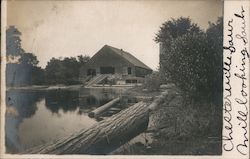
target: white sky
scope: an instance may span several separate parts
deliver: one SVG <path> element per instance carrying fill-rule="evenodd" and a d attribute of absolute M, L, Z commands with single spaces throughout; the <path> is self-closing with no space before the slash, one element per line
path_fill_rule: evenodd
<path fill-rule="evenodd" d="M 40 62 L 39 65 L 45 67 L 48 61 L 53 57 L 63 57 L 76 56 L 81 54 L 92 56 L 106 44 L 122 49 L 129 52 L 153 69 L 158 68 L 159 58 L 159 46 L 153 40 L 162 23 L 172 18 L 177 18 L 181 16 L 189 17 L 196 23 L 204 29 L 208 27 L 208 21 L 215 22 L 218 16 L 222 16 L 222 10 L 223 4 L 221 0 L 208 0 L 200 1 L 196 0 L 176 1 L 165 1 L 161 0 L 153 1 L 149 0 L 145 1 L 114 1 L 73 1 L 61 0 L 57 1 L 49 0 L 44 1 L 40 0 L 9 0 L 7 5 L 7 24 L 16 26 L 22 33 L 22 46 L 26 52 L 31 52 L 35 54 Z"/>

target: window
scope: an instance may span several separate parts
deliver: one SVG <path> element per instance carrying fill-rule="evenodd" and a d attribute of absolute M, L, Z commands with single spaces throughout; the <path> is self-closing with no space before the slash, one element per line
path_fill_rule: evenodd
<path fill-rule="evenodd" d="M 128 67 L 128 71 L 127 71 L 129 75 L 132 74 L 132 71 L 131 67 Z"/>
<path fill-rule="evenodd" d="M 96 70 L 94 69 L 88 69 L 87 71 L 87 75 L 90 76 L 95 76 L 96 74 Z"/>
<path fill-rule="evenodd" d="M 113 67 L 100 67 L 100 73 L 103 74 L 114 74 L 115 72 L 115 68 Z"/>

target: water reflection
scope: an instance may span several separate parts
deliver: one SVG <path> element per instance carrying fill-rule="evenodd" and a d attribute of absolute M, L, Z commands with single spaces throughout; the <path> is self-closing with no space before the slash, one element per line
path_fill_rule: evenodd
<path fill-rule="evenodd" d="M 61 108 L 64 112 L 71 111 L 75 111 L 79 105 L 78 94 L 79 94 L 78 91 L 59 90 L 58 90 L 50 90 L 52 91 L 48 91 L 45 95 L 45 104 L 48 109 L 53 113 L 58 113 Z"/>
<path fill-rule="evenodd" d="M 78 91 L 61 90 L 39 91 L 29 91 L 11 90 L 6 92 L 6 122 L 5 126 L 6 138 L 6 147 L 7 153 L 17 153 L 25 149 L 67 136 L 81 129 L 85 128 L 85 129 L 97 122 L 86 115 L 91 110 L 104 104 L 114 98 L 122 94 L 124 90 L 100 89 L 82 89 Z"/>
<path fill-rule="evenodd" d="M 22 148 L 20 145 L 20 141 L 17 129 L 22 122 L 24 117 L 25 118 L 29 118 L 34 115 L 37 109 L 35 103 L 41 99 L 41 94 L 39 93 L 28 92 L 16 91 L 8 91 L 6 94 L 6 106 L 7 104 L 6 111 L 6 122 L 5 126 L 6 136 L 6 143 L 7 151 L 10 146 L 12 152 L 17 152 L 18 150 L 22 150 Z"/>

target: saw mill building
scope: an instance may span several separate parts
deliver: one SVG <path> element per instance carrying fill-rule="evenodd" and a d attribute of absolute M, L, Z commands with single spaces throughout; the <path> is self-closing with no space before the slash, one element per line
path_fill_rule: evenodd
<path fill-rule="evenodd" d="M 152 69 L 145 65 L 145 64 L 129 53 L 121 49 L 118 49 L 111 46 L 106 45 L 100 49 L 81 69 L 80 72 L 80 80 L 83 81 L 87 78 L 92 77 L 92 78 L 98 75 L 112 75 L 118 78 L 120 78 L 120 81 L 124 81 L 126 83 L 137 83 L 141 81 L 147 75 L 152 73 Z"/>

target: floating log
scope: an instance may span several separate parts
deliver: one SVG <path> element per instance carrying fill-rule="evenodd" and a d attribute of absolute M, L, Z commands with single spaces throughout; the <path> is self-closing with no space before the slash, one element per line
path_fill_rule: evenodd
<path fill-rule="evenodd" d="M 90 128 L 86 130 L 82 130 L 78 133 L 74 134 L 67 138 L 58 141 L 34 148 L 23 153 L 40 154 L 107 154 L 113 151 L 133 138 L 146 130 L 148 126 L 149 118 L 149 113 L 147 104 L 143 102 L 140 102 L 128 108 L 123 110 L 109 118 L 105 119 L 94 125 Z"/>
<path fill-rule="evenodd" d="M 88 113 L 88 116 L 92 118 L 97 117 L 99 116 L 97 115 L 99 115 L 109 108 L 112 107 L 112 106 L 120 101 L 120 100 L 119 96 L 118 98 L 116 98 L 107 103 L 102 106 L 101 106 L 94 110 Z"/>

